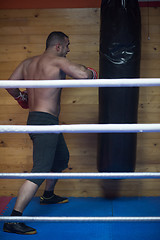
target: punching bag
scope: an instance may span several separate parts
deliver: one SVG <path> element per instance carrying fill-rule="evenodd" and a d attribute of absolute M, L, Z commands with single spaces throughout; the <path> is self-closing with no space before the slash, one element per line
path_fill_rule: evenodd
<path fill-rule="evenodd" d="M 102 0 L 101 7 L 100 45 L 100 65 L 99 78 L 106 79 L 128 78 L 128 83 L 131 78 L 140 78 L 140 52 L 141 30 L 141 25 L 140 12 L 138 0 Z M 136 156 L 136 145 L 137 137 L 136 133 L 100 133 L 98 136 L 98 158 L 97 162 L 99 172 L 131 172 L 135 170 Z M 137 123 L 138 100 L 139 94 L 139 89 L 136 87 L 108 87 L 103 88 L 99 88 L 99 124 L 108 124 L 112 123 L 114 124 Z"/>

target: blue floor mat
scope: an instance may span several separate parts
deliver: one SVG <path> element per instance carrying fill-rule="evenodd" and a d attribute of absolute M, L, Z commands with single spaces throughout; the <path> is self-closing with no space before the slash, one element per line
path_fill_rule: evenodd
<path fill-rule="evenodd" d="M 122 198 L 118 198 L 113 201 L 113 215 L 116 216 L 142 216 L 140 217 L 147 216 L 160 216 L 160 197 L 129 197 L 131 198 L 124 197 L 120 197 Z"/>
<path fill-rule="evenodd" d="M 121 197 L 123 198 L 118 198 L 113 201 L 113 216 L 131 216 L 135 217 L 160 216 L 160 197 L 129 197 L 131 198 Z M 120 223 L 117 222 L 112 225 L 113 229 L 116 229 L 116 231 L 112 231 L 112 239 L 127 240 L 136 240 L 134 239 L 140 240 L 138 239 L 145 240 L 160 240 L 160 222 L 126 222 Z"/>
<path fill-rule="evenodd" d="M 46 239 L 67 240 L 130 240 L 160 240 L 160 222 L 112 222 L 98 223 L 94 222 L 86 223 L 72 223 L 38 222 L 27 222 L 26 224 L 37 229 L 38 234 L 30 236 L 23 236 L 26 239 L 48 240 Z M 24 216 L 160 216 L 160 197 L 147 198 L 119 198 L 112 200 L 101 198 L 69 198 L 69 203 L 64 204 L 46 205 L 39 205 L 39 198 L 34 198 L 30 203 L 24 212 Z M 0 222 L 0 239 L 7 240 L 16 240 L 23 239 L 21 235 L 6 233 L 2 231 L 4 223 Z M 8 205 L 8 207 L 3 216 L 9 216 L 15 203 L 15 198 L 13 198 Z"/>

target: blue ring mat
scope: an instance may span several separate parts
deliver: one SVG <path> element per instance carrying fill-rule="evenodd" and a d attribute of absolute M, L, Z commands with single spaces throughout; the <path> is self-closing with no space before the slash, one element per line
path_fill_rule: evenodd
<path fill-rule="evenodd" d="M 102 223 L 98 222 L 68 223 L 58 222 L 26 222 L 26 224 L 37 229 L 37 234 L 28 236 L 8 233 L 3 232 L 3 222 L 0 222 L 0 239 L 7 240 L 18 240 L 23 238 L 28 239 L 35 239 L 39 240 L 41 239 L 72 240 L 122 240 L 160 240 L 160 222 L 106 222 Z M 69 197 L 69 203 L 49 205 L 39 205 L 39 197 L 34 197 L 24 212 L 23 216 L 98 216 L 102 217 L 109 216 L 160 216 L 160 197 L 134 197 L 128 198 L 126 197 L 116 198 L 112 200 L 103 198 L 79 198 Z M 3 216 L 9 216 L 15 204 L 16 198 L 13 198 L 8 204 Z"/>

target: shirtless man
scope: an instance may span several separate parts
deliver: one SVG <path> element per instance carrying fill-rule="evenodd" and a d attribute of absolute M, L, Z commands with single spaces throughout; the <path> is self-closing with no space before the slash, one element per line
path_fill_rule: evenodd
<path fill-rule="evenodd" d="M 46 41 L 46 50 L 42 55 L 33 57 L 25 60 L 17 67 L 9 79 L 12 80 L 48 80 L 65 79 L 66 75 L 67 75 L 75 79 L 88 79 L 97 78 L 96 72 L 94 69 L 88 68 L 82 65 L 76 64 L 68 60 L 66 56 L 69 51 L 69 44 L 70 44 L 68 36 L 61 32 L 52 32 L 48 37 Z M 12 97 L 14 97 L 23 108 L 29 108 L 29 114 L 27 124 L 30 125 L 58 125 L 58 118 L 60 111 L 60 104 L 61 88 L 28 88 L 26 92 L 22 92 L 17 88 L 6 89 Z M 67 168 L 69 159 L 69 153 L 62 134 L 49 134 L 29 134 L 33 142 L 33 167 L 32 172 L 60 172 Z M 24 182 L 19 191 L 15 205 L 13 210 L 11 216 L 21 216 L 25 208 L 34 196 L 44 179 L 29 179 Z M 54 194 L 53 192 L 57 179 L 47 180 L 46 181 L 45 191 L 40 201 L 41 204 L 56 203 L 61 203 L 68 202 L 67 198 L 60 197 Z M 20 222 L 18 223 L 5 223 L 3 229 L 6 232 L 22 234 L 35 234 L 36 230 L 33 228 L 28 226 Z"/>

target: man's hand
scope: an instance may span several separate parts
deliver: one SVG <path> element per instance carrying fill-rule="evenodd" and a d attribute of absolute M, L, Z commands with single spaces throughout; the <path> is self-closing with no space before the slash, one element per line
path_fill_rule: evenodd
<path fill-rule="evenodd" d="M 98 74 L 97 74 L 96 70 L 92 69 L 94 68 L 87 67 L 87 69 L 88 69 L 92 72 L 93 78 L 91 79 L 97 79 L 98 78 Z"/>
<path fill-rule="evenodd" d="M 19 96 L 14 98 L 19 104 L 22 108 L 27 109 L 29 108 L 28 103 L 28 96 L 27 91 L 23 91 L 22 93 L 21 90 Z"/>

